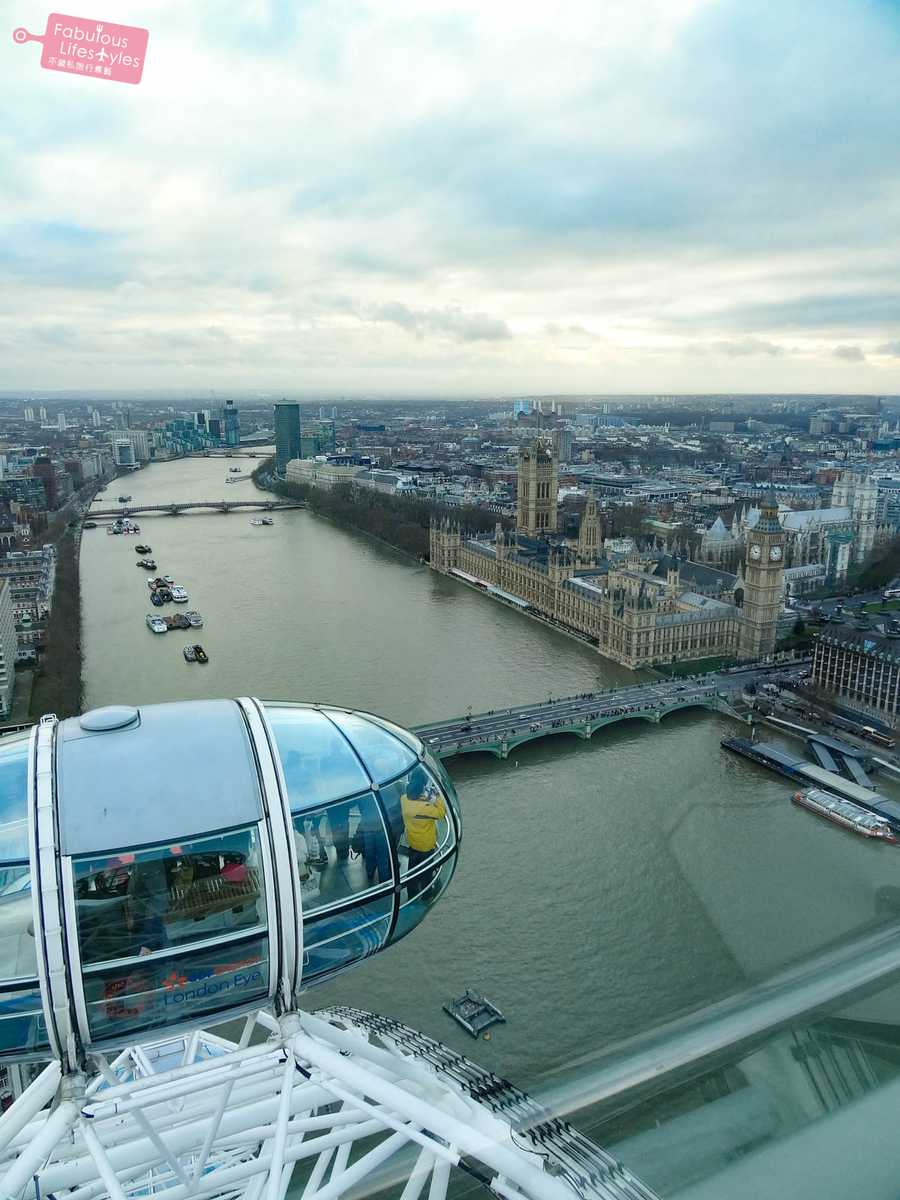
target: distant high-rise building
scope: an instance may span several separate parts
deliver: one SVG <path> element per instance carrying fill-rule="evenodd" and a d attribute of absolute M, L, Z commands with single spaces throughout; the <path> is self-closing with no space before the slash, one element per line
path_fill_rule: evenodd
<path fill-rule="evenodd" d="M 240 424 L 239 411 L 234 405 L 233 400 L 226 400 L 223 416 L 223 433 L 225 445 L 229 447 L 236 447 L 240 445 Z"/>
<path fill-rule="evenodd" d="M 116 438 L 113 443 L 113 454 L 116 467 L 133 468 L 136 464 L 136 459 L 133 445 L 129 438 Z"/>
<path fill-rule="evenodd" d="M 100 428 L 101 424 L 101 415 L 98 409 L 93 409 L 91 415 L 92 424 L 94 428 Z"/>
<path fill-rule="evenodd" d="M 47 410 L 45 406 L 41 406 L 39 410 L 39 416 L 41 423 L 47 423 L 48 417 Z"/>
<path fill-rule="evenodd" d="M 58 414 L 58 427 L 61 432 L 65 432 L 67 429 L 67 420 L 66 415 L 63 411 Z"/>
<path fill-rule="evenodd" d="M 338 410 L 336 406 L 323 406 L 319 406 L 318 415 L 320 420 L 336 420 L 338 415 Z"/>
<path fill-rule="evenodd" d="M 298 403 L 282 402 L 274 406 L 274 421 L 276 452 L 276 472 L 283 475 L 288 462 L 301 456 L 301 438 L 300 407 Z"/>
<path fill-rule="evenodd" d="M 53 511 L 58 507 L 58 493 L 55 468 L 50 458 L 46 456 L 40 456 L 35 459 L 32 469 L 33 476 L 41 481 L 45 493 L 47 508 Z"/>
<path fill-rule="evenodd" d="M 198 410 L 193 414 L 194 426 L 201 431 L 206 432 L 208 428 L 208 422 L 211 415 L 210 410 Z"/>
<path fill-rule="evenodd" d="M 543 537 L 556 532 L 558 491 L 558 459 L 555 447 L 540 440 L 520 448 L 518 457 L 517 530 L 531 537 Z"/>
<path fill-rule="evenodd" d="M 149 461 L 151 454 L 151 436 L 149 431 L 136 429 L 134 430 L 129 430 L 127 436 L 132 446 L 136 462 Z"/>
<path fill-rule="evenodd" d="M 516 419 L 520 414 L 525 415 L 529 415 L 532 410 L 532 402 L 528 399 L 518 399 L 513 401 L 513 418 Z"/>
<path fill-rule="evenodd" d="M 574 441 L 574 435 L 572 429 L 559 429 L 556 433 L 559 460 L 566 463 L 570 462 L 572 457 Z"/>
<path fill-rule="evenodd" d="M 34 408 L 30 406 L 26 406 L 24 409 L 24 420 L 28 422 L 33 422 L 35 418 L 35 412 Z"/>

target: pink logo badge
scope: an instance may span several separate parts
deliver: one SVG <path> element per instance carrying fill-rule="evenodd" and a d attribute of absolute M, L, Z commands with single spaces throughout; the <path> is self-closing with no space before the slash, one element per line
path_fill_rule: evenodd
<path fill-rule="evenodd" d="M 48 17 L 44 35 L 33 35 L 23 28 L 16 28 L 12 40 L 20 44 L 30 41 L 43 43 L 41 66 L 47 69 L 136 84 L 141 80 L 149 34 L 146 29 L 85 19 L 52 12 Z"/>

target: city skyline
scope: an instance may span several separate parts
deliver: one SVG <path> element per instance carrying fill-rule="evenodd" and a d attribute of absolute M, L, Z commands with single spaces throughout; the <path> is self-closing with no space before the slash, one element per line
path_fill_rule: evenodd
<path fill-rule="evenodd" d="M 343 6 L 258 1 L 236 14 L 215 3 L 193 12 L 166 0 L 120 5 L 115 18 L 150 28 L 149 58 L 139 87 L 111 86 L 40 70 L 33 47 L 4 44 L 10 138 L 0 149 L 0 169 L 9 184 L 0 203 L 0 352 L 4 392 L 221 389 L 395 395 L 731 393 L 882 394 L 900 391 L 896 117 L 900 88 L 895 66 L 900 34 L 896 5 L 832 0 L 815 11 L 793 2 L 763 13 L 730 0 L 649 0 L 626 11 L 573 0 L 558 12 L 435 0 L 424 9 L 405 0 Z M 41 30 L 46 14 L 34 0 L 21 0 L 14 23 Z"/>

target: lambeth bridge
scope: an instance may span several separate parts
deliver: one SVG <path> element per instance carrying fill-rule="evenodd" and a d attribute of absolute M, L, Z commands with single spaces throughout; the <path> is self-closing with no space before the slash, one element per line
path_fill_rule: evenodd
<path fill-rule="evenodd" d="M 221 500 L 142 504 L 135 505 L 124 504 L 114 508 L 91 509 L 85 514 L 88 519 L 130 517 L 141 514 L 156 513 L 175 515 L 188 511 L 202 509 L 218 511 L 227 513 L 233 510 L 250 508 L 259 510 L 274 511 L 303 508 L 307 505 L 301 501 L 245 500 Z"/>
<path fill-rule="evenodd" d="M 742 720 L 741 714 L 733 708 L 722 677 L 707 674 L 698 681 L 650 683 L 577 695 L 518 707 L 493 710 L 418 727 L 415 731 L 438 757 L 447 758 L 463 753 L 486 752 L 503 759 L 517 746 L 538 739 L 561 734 L 573 734 L 583 739 L 589 739 L 596 730 L 620 721 L 637 719 L 657 723 L 669 713 L 696 707 L 722 712 Z"/>

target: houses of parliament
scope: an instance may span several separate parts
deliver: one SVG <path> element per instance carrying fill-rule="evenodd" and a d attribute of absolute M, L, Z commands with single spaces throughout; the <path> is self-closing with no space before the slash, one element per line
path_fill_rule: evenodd
<path fill-rule="evenodd" d="M 633 550 L 627 556 L 605 551 L 596 503 L 589 500 L 575 541 L 557 536 L 558 459 L 552 442 L 538 441 L 519 449 L 516 530 L 508 533 L 498 524 L 492 535 L 471 536 L 447 520 L 432 525 L 430 533 L 430 566 L 443 573 L 453 575 L 517 607 L 548 619 L 594 644 L 600 654 L 630 668 L 718 657 L 756 659 L 773 652 L 783 596 L 785 538 L 776 507 L 763 507 L 754 526 L 747 532 L 744 557 L 737 574 L 662 553 Z"/>

